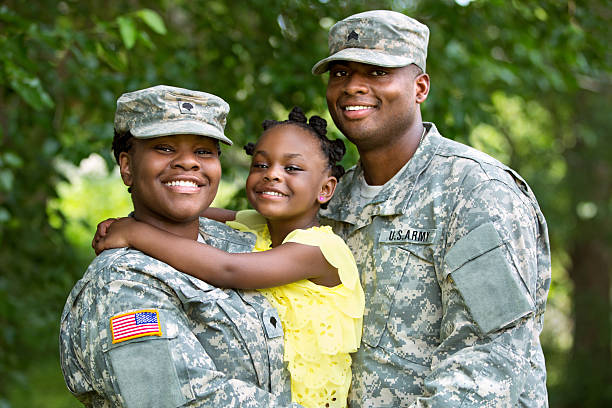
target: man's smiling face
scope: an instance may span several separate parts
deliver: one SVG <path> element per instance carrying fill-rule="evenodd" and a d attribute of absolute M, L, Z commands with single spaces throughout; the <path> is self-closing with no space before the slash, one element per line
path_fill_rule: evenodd
<path fill-rule="evenodd" d="M 355 62 L 339 61 L 331 64 L 326 96 L 329 110 L 334 122 L 346 137 L 357 146 L 360 151 L 367 151 L 391 142 L 395 139 L 402 137 L 415 121 L 417 106 L 415 87 L 415 79 L 418 73 L 413 66 L 389 68 Z"/>

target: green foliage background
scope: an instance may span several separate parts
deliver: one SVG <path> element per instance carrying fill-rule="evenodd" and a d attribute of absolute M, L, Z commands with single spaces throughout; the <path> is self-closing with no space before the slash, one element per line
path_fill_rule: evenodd
<path fill-rule="evenodd" d="M 110 148 L 115 100 L 121 93 L 158 84 L 166 84 L 207 91 L 222 96 L 231 106 L 227 133 L 238 145 L 223 151 L 224 183 L 220 203 L 237 209 L 246 206 L 240 187 L 246 173 L 246 159 L 239 147 L 258 136 L 263 118 L 282 117 L 295 104 L 328 118 L 324 98 L 326 77 L 311 76 L 310 67 L 327 53 L 327 30 L 335 21 L 357 12 L 380 7 L 408 13 L 431 28 L 428 67 L 433 89 L 422 110 L 425 120 L 434 121 L 444 135 L 482 149 L 518 170 L 534 189 L 548 221 L 553 249 L 553 278 L 543 338 L 549 374 L 550 404 L 554 407 L 608 407 L 612 401 L 610 298 L 612 223 L 612 150 L 605 136 L 611 134 L 611 104 L 610 3 L 606 0 L 567 1 L 491 0 L 434 1 L 404 0 L 386 1 L 210 0 L 205 2 L 180 0 L 83 2 L 78 0 L 25 2 L 9 0 L 0 4 L 0 326 L 0 407 L 39 406 L 79 406 L 63 387 L 57 353 L 58 320 L 67 294 L 93 256 L 88 243 L 97 221 L 129 211 L 129 198 L 114 172 Z M 351 166 L 358 158 L 352 146 L 344 162 Z M 90 153 L 98 153 L 104 160 L 93 158 L 76 168 Z M 341 137 L 332 125 L 332 136 Z"/>

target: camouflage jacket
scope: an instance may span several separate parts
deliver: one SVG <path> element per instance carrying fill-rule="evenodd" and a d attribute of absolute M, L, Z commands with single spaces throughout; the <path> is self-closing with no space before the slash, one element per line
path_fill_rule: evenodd
<path fill-rule="evenodd" d="M 352 407 L 538 407 L 547 406 L 546 374 L 543 355 L 539 339 L 550 281 L 550 255 L 546 223 L 531 189 L 515 172 L 484 153 L 442 137 L 433 124 L 427 122 L 428 133 L 412 158 L 388 184 L 367 204 L 359 206 L 363 174 L 359 164 L 344 176 L 329 207 L 320 214 L 323 222 L 333 226 L 335 232 L 345 239 L 355 256 L 360 272 L 366 300 L 362 343 L 353 360 L 353 380 L 350 401 Z"/>
<path fill-rule="evenodd" d="M 258 407 L 291 406 L 289 376 L 283 361 L 283 334 L 276 311 L 258 292 L 220 289 L 178 271 L 167 265 L 136 250 L 123 248 L 106 251 L 96 258 L 69 295 L 61 318 L 60 341 L 61 365 L 68 388 L 85 406 L 100 407 Z M 201 218 L 200 229 L 206 243 L 230 252 L 250 252 L 255 239 L 249 234 L 238 233 L 225 225 Z M 119 325 L 126 316 L 130 318 L 123 326 Z"/>

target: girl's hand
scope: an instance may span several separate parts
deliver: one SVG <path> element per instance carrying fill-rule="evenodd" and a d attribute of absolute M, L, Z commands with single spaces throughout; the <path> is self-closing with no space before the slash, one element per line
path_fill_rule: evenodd
<path fill-rule="evenodd" d="M 100 240 L 102 238 L 106 235 L 108 228 L 113 222 L 117 220 L 117 218 L 109 218 L 99 223 L 97 226 L 96 232 L 91 244 L 92 248 L 96 249 L 96 245 Z M 95 253 L 98 254 L 98 252 Z"/>
<path fill-rule="evenodd" d="M 129 236 L 129 232 L 135 225 L 137 221 L 130 217 L 123 217 L 125 218 L 112 219 L 108 219 L 98 224 L 96 234 L 92 243 L 92 247 L 94 248 L 96 255 L 107 249 L 115 248 L 130 247 Z"/>

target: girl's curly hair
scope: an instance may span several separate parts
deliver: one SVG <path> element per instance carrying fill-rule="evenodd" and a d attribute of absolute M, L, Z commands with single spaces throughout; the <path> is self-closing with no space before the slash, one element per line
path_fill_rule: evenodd
<path fill-rule="evenodd" d="M 339 180 L 345 172 L 345 169 L 338 163 L 343 157 L 346 152 L 346 148 L 343 141 L 339 139 L 331 140 L 327 138 L 327 121 L 319 116 L 314 115 L 308 120 L 301 107 L 294 107 L 288 116 L 288 119 L 283 121 L 269 120 L 265 120 L 262 124 L 264 131 L 279 125 L 291 124 L 307 130 L 313 134 L 319 140 L 322 152 L 327 159 L 329 168 L 331 168 L 331 175 Z M 255 147 L 255 143 L 249 143 L 243 148 L 248 155 L 253 155 Z"/>

